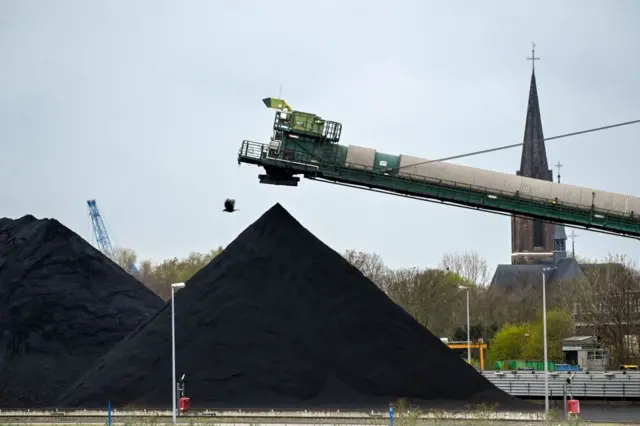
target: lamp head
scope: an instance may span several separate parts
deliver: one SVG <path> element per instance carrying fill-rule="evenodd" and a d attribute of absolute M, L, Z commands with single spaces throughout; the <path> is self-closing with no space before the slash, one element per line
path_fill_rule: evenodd
<path fill-rule="evenodd" d="M 174 289 L 180 289 L 185 287 L 185 283 L 181 282 L 182 283 L 175 283 L 171 284 L 171 287 Z"/>

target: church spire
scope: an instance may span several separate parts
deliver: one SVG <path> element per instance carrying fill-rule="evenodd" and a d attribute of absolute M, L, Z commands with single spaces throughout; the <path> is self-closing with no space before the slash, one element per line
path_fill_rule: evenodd
<path fill-rule="evenodd" d="M 553 181 L 553 176 L 548 164 L 545 146 L 534 65 L 540 58 L 535 56 L 535 42 L 532 46 L 532 56 L 526 59 L 532 61 L 532 70 L 522 151 L 521 163 L 516 175 L 548 181 Z M 544 259 L 539 256 L 527 256 L 528 253 L 543 253 L 550 258 L 554 249 L 554 242 L 553 235 L 555 230 L 553 225 L 539 220 L 532 220 L 513 216 L 512 221 L 512 263 L 516 264 L 523 263 L 535 263 Z"/>
<path fill-rule="evenodd" d="M 548 167 L 540 109 L 535 72 L 535 61 L 541 59 L 535 56 L 535 43 L 532 44 L 532 56 L 527 59 L 532 61 L 532 70 L 524 135 L 520 169 L 518 175 L 544 180 L 552 181 L 552 173 Z"/>

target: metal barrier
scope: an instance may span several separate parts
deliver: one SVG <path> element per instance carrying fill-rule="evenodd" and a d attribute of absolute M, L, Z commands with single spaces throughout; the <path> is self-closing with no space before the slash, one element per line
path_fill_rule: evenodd
<path fill-rule="evenodd" d="M 568 389 L 572 396 L 576 398 L 607 399 L 640 399 L 640 372 L 636 371 L 582 372 L 549 372 L 549 386 L 550 396 L 556 398 L 562 398 L 563 386 L 569 376 L 574 374 Z M 483 371 L 482 374 L 497 387 L 513 396 L 520 397 L 544 397 L 544 373 L 539 371 Z"/>

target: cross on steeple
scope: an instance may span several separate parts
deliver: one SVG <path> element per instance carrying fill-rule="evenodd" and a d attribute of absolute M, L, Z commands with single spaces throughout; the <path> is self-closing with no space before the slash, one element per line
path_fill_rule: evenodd
<path fill-rule="evenodd" d="M 532 62 L 532 72 L 536 71 L 535 70 L 535 62 L 536 60 L 540 60 L 540 58 L 535 56 L 535 42 L 532 42 L 532 53 L 531 57 L 527 58 L 527 60 L 531 60 Z"/>
<path fill-rule="evenodd" d="M 558 172 L 557 177 L 558 183 L 561 183 L 561 169 L 563 166 L 559 161 L 558 162 L 554 167 L 558 169 Z"/>
<path fill-rule="evenodd" d="M 575 258 L 575 237 L 576 239 L 579 235 L 574 233 L 576 232 L 572 229 L 570 236 L 569 234 L 569 238 L 571 238 L 572 242 L 572 257 Z"/>

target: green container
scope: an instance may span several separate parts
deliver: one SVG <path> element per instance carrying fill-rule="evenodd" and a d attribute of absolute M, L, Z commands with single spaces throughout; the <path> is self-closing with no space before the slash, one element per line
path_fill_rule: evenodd
<path fill-rule="evenodd" d="M 544 363 L 541 361 L 527 361 L 526 363 L 526 367 L 529 368 L 530 368 L 536 371 L 541 371 L 545 368 L 543 368 Z"/>
<path fill-rule="evenodd" d="M 376 152 L 374 160 L 374 164 L 373 169 L 380 172 L 390 169 L 394 169 L 399 167 L 400 161 L 400 156 L 391 155 L 378 152 Z"/>
<path fill-rule="evenodd" d="M 533 369 L 536 371 L 544 371 L 544 361 L 536 360 L 534 361 L 527 361 L 526 363 L 526 367 L 529 368 Z M 548 361 L 547 366 L 548 366 L 547 371 L 555 371 L 556 367 L 555 362 Z"/>
<path fill-rule="evenodd" d="M 334 151 L 334 156 L 331 160 L 330 163 L 332 164 L 336 164 L 344 166 L 346 161 L 347 154 L 348 148 L 347 146 L 339 145 L 333 145 L 335 146 Z"/>
<path fill-rule="evenodd" d="M 509 370 L 517 370 L 527 368 L 526 362 L 522 360 L 509 360 L 511 361 L 507 361 Z"/>
<path fill-rule="evenodd" d="M 505 361 L 495 361 L 494 364 L 494 370 L 505 370 Z"/>

